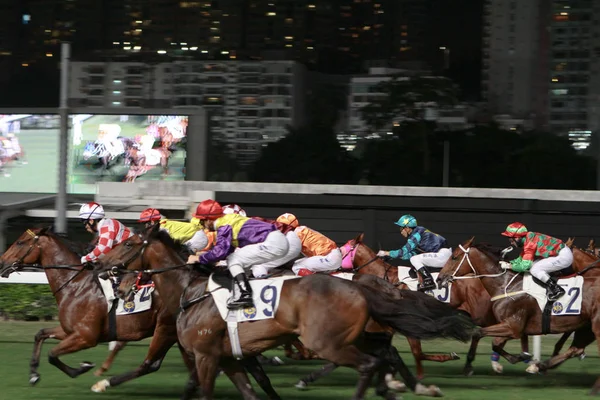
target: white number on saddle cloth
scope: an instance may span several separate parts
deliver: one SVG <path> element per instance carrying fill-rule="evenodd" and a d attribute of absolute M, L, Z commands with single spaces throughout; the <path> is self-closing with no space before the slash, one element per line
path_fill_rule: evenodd
<path fill-rule="evenodd" d="M 555 301 L 552 308 L 552 316 L 580 315 L 582 303 L 584 278 L 581 275 L 569 278 L 558 280 L 558 284 L 565 290 L 565 294 Z M 530 274 L 526 274 L 523 279 L 523 290 L 536 299 L 541 310 L 543 311 L 547 302 L 547 293 L 546 288 L 539 285 L 535 282 Z"/>
<path fill-rule="evenodd" d="M 250 284 L 253 292 L 253 299 L 255 307 L 246 308 L 235 311 L 237 322 L 255 321 L 274 318 L 279 304 L 282 286 L 285 280 L 300 278 L 295 276 L 282 276 L 268 279 L 262 279 L 250 280 Z M 227 320 L 229 311 L 227 307 L 227 301 L 232 296 L 228 289 L 221 286 L 210 277 L 207 289 L 211 294 L 216 305 L 223 320 Z"/>
<path fill-rule="evenodd" d="M 152 305 L 152 294 L 155 288 L 151 287 L 146 287 L 137 292 L 134 298 L 134 301 L 128 302 L 124 302 L 121 298 L 119 300 L 116 312 L 116 315 L 129 315 L 149 310 Z M 111 279 L 99 279 L 100 284 L 107 301 L 109 314 L 110 312 L 114 301 L 116 297 L 114 293 L 113 284 Z"/>
<path fill-rule="evenodd" d="M 347 280 L 351 280 L 352 282 L 354 275 L 354 273 L 340 272 L 338 273 L 332 273 L 331 276 L 332 276 Z"/>
<path fill-rule="evenodd" d="M 417 291 L 418 289 L 419 280 L 411 277 L 409 274 L 411 267 L 398 266 L 398 273 L 399 281 L 407 285 L 411 291 Z M 452 284 L 450 282 L 446 288 L 430 290 L 425 292 L 427 294 L 431 296 L 444 303 L 450 303 L 451 297 L 451 292 Z M 431 273 L 435 283 L 439 274 L 440 273 Z"/>

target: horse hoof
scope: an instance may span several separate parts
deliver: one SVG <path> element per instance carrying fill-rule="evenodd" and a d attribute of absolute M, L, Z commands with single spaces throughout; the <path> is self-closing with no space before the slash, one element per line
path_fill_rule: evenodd
<path fill-rule="evenodd" d="M 463 369 L 463 374 L 468 377 L 473 376 L 474 372 L 473 368 L 471 367 L 467 367 Z"/>
<path fill-rule="evenodd" d="M 519 357 L 521 361 L 527 362 L 533 359 L 533 355 L 527 352 L 522 352 Z"/>
<path fill-rule="evenodd" d="M 582 354 L 578 356 L 580 357 L 578 357 L 580 361 L 584 360 L 586 357 L 586 353 L 582 353 Z"/>
<path fill-rule="evenodd" d="M 527 367 L 526 372 L 531 374 L 535 374 L 539 373 L 540 370 L 538 364 L 534 363 L 532 363 Z"/>
<path fill-rule="evenodd" d="M 452 360 L 459 360 L 460 358 L 456 352 L 452 352 L 450 355 Z"/>
<path fill-rule="evenodd" d="M 306 382 L 302 380 L 300 380 L 295 386 L 297 389 L 302 390 L 307 390 L 308 386 Z"/>
<path fill-rule="evenodd" d="M 387 381 L 387 385 L 388 389 L 397 392 L 406 392 L 407 388 L 405 384 L 397 380 L 393 380 L 388 382 Z"/>
<path fill-rule="evenodd" d="M 494 372 L 498 374 L 502 374 L 503 372 L 503 365 L 496 361 L 492 361 L 492 367 Z"/>
<path fill-rule="evenodd" d="M 434 397 L 443 397 L 443 394 L 439 388 L 439 387 L 432 385 L 427 387 L 420 383 L 418 383 L 415 388 L 414 392 L 416 395 Z"/>
<path fill-rule="evenodd" d="M 95 367 L 95 363 L 85 361 L 80 363 L 80 368 L 83 369 L 87 370 L 91 369 Z"/>
<path fill-rule="evenodd" d="M 39 374 L 35 373 L 34 373 L 30 375 L 29 384 L 33 386 L 37 384 L 41 378 Z"/>
<path fill-rule="evenodd" d="M 284 361 L 279 358 L 279 357 L 276 356 L 271 359 L 271 364 L 275 366 L 285 365 Z"/>
<path fill-rule="evenodd" d="M 91 391 L 95 392 L 96 393 L 102 393 L 106 392 L 107 388 L 111 386 L 110 385 L 109 380 L 105 379 L 98 382 L 91 387 Z"/>
<path fill-rule="evenodd" d="M 93 375 L 97 377 L 99 377 L 103 375 L 106 370 L 104 368 L 100 368 L 95 371 L 94 371 Z"/>

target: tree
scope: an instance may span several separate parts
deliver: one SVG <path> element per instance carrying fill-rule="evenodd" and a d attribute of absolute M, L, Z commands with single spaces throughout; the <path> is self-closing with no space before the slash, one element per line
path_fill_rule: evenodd
<path fill-rule="evenodd" d="M 361 115 L 371 129 L 376 131 L 385 128 L 392 130 L 397 134 L 403 125 L 411 124 L 411 131 L 419 132 L 418 136 L 421 147 L 424 173 L 428 174 L 431 168 L 431 150 L 429 144 L 432 135 L 435 130 L 435 124 L 430 123 L 432 119 L 427 114 L 427 108 L 440 109 L 457 103 L 458 87 L 447 78 L 422 76 L 414 77 L 408 77 L 397 75 L 388 80 L 378 83 L 372 92 L 385 94 L 381 96 L 372 96 L 372 101 L 361 109 Z M 393 124 L 398 127 L 392 128 Z"/>
<path fill-rule="evenodd" d="M 329 183 L 342 184 L 353 184 L 357 182 L 358 163 L 338 143 L 333 129 L 324 127 L 312 126 L 298 129 L 289 128 L 290 133 L 279 141 L 269 144 L 262 152 L 260 157 L 254 165 L 251 180 L 261 182 L 277 182 L 325 184 Z"/>

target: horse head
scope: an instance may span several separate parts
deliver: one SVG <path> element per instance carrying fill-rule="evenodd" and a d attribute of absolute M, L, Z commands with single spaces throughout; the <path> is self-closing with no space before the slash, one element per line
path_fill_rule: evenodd
<path fill-rule="evenodd" d="M 446 263 L 440 272 L 437 279 L 438 288 L 447 287 L 454 277 L 466 275 L 473 272 L 472 270 L 470 257 L 471 249 L 475 238 L 474 236 L 469 239 L 455 248 L 450 259 Z"/>
<path fill-rule="evenodd" d="M 39 228 L 27 229 L 7 250 L 0 258 L 0 276 L 7 279 L 13 272 L 17 272 L 28 266 L 34 265 L 40 263 L 42 252 L 42 247 L 40 242 L 40 238 L 48 233 L 52 227 L 47 227 L 43 228 Z"/>

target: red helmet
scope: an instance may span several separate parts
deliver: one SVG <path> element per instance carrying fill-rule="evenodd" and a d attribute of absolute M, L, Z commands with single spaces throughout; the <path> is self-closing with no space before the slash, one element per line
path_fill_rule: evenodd
<path fill-rule="evenodd" d="M 201 220 L 207 219 L 210 220 L 215 220 L 223 215 L 223 208 L 219 203 L 212 199 L 208 199 L 203 201 L 198 205 L 195 213 L 193 216 Z"/>
<path fill-rule="evenodd" d="M 514 222 L 507 226 L 506 230 L 500 234 L 504 236 L 511 238 L 520 238 L 526 236 L 528 232 L 527 227 L 523 224 L 519 222 Z"/>
<path fill-rule="evenodd" d="M 157 221 L 161 219 L 162 217 L 160 213 L 157 209 L 153 208 L 147 208 L 141 212 L 138 222 L 144 222 Z"/>

